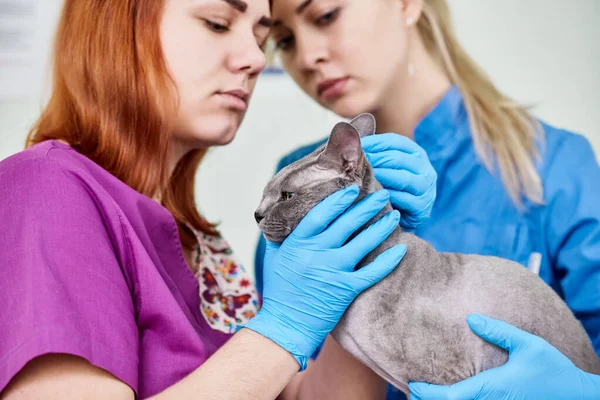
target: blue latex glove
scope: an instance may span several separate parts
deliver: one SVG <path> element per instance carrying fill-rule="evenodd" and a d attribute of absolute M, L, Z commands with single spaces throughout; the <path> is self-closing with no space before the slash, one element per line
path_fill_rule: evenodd
<path fill-rule="evenodd" d="M 410 383 L 411 400 L 474 399 L 503 400 L 538 399 L 548 400 L 577 399 L 600 399 L 600 376 L 589 374 L 579 369 L 567 358 L 554 347 L 541 338 L 521 330 L 507 323 L 476 314 L 472 314 L 466 319 L 473 332 L 487 341 L 505 349 L 509 352 L 509 359 L 506 364 L 496 368 L 484 371 L 452 386 L 437 386 L 424 383 Z"/>
<path fill-rule="evenodd" d="M 357 271 L 353 269 L 364 256 L 374 249 L 396 229 L 400 219 L 398 211 L 392 211 L 344 245 L 347 240 L 354 232 L 377 214 L 389 202 L 389 194 L 384 190 L 372 194 L 348 209 L 358 196 L 358 187 L 352 186 L 334 193 L 312 209 L 280 246 L 267 241 L 264 265 L 264 279 L 263 304 L 256 316 L 247 323 L 245 327 L 253 330 L 272 340 L 292 354 L 304 371 L 308 359 L 335 326 L 347 308 L 357 295 L 383 278 L 397 266 L 406 252 L 405 245 L 398 245 L 381 254 L 375 261 Z"/>
<path fill-rule="evenodd" d="M 386 133 L 367 136 L 361 139 L 362 147 L 373 169 L 375 177 L 385 189 L 389 191 L 391 196 L 390 200 L 393 207 L 401 212 L 402 217 L 399 224 L 405 229 L 414 229 L 424 223 L 430 216 L 436 196 L 437 175 L 424 150 L 412 140 L 395 133 Z"/>

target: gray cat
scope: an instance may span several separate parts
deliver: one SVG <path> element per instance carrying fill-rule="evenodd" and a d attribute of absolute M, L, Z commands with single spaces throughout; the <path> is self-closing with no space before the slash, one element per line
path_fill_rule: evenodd
<path fill-rule="evenodd" d="M 536 275 L 514 262 L 494 257 L 436 252 L 431 245 L 398 227 L 390 237 L 360 262 L 357 268 L 368 264 L 384 251 L 399 243 L 404 243 L 408 250 L 400 264 L 391 274 L 356 298 L 331 334 L 341 346 L 387 381 L 408 394 L 408 381 L 420 381 L 443 385 L 450 385 L 488 369 L 502 365 L 507 361 L 507 352 L 483 340 L 471 332 L 466 322 L 467 314 L 479 313 L 507 322 L 546 340 L 564 354 L 578 367 L 587 372 L 600 374 L 600 362 L 583 327 L 559 296 Z M 262 201 L 255 214 L 263 218 L 258 225 L 268 240 L 281 243 L 311 208 L 327 196 L 344 187 L 355 184 L 361 188 L 359 199 L 383 187 L 375 180 L 360 144 L 360 137 L 375 133 L 375 119 L 369 114 L 362 114 L 349 123 L 341 122 L 335 126 L 327 143 L 302 159 L 281 170 L 265 188 Z M 392 209 L 389 202 L 385 209 L 363 227 L 370 225 Z"/>

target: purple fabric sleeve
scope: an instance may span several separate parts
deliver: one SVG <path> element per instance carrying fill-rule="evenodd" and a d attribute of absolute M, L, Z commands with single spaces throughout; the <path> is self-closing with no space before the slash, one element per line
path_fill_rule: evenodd
<path fill-rule="evenodd" d="M 104 221 L 106 210 L 97 202 L 84 181 L 51 160 L 41 158 L 11 165 L 0 172 L 0 190 L 2 202 L 0 214 L 0 392 L 30 360 L 48 353 L 65 353 L 83 357 L 93 365 L 108 371 L 137 391 L 139 336 L 136 324 L 132 295 L 113 245 L 115 232 L 111 233 Z"/>

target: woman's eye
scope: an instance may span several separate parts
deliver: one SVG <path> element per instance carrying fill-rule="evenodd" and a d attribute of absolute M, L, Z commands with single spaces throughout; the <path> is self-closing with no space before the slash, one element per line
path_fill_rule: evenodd
<path fill-rule="evenodd" d="M 283 38 L 276 41 L 276 49 L 283 51 L 289 50 L 293 44 L 293 40 L 294 40 L 292 36 L 288 36 L 288 37 Z"/>
<path fill-rule="evenodd" d="M 290 192 L 282 192 L 282 197 L 280 198 L 284 201 L 290 200 L 293 197 L 294 193 Z"/>
<path fill-rule="evenodd" d="M 335 21 L 335 20 L 339 14 L 340 8 L 337 8 L 332 11 L 325 14 L 316 19 L 316 24 L 319 26 L 325 26 Z"/>
<path fill-rule="evenodd" d="M 226 26 L 206 19 L 204 19 L 204 21 L 207 27 L 211 30 L 217 33 L 223 33 L 228 31 L 230 29 Z"/>
<path fill-rule="evenodd" d="M 268 43 L 268 39 L 257 38 L 257 44 L 263 53 L 267 51 L 266 50 Z"/>
<path fill-rule="evenodd" d="M 267 50 L 267 41 L 258 41 L 258 46 L 264 54 Z"/>

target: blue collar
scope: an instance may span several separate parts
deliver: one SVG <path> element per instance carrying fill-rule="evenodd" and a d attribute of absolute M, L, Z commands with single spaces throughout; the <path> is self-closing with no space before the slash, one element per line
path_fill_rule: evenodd
<path fill-rule="evenodd" d="M 417 125 L 414 132 L 415 141 L 427 152 L 430 158 L 435 157 L 446 156 L 454 152 L 463 142 L 471 138 L 468 117 L 461 93 L 456 86 L 452 85 L 440 100 Z"/>

